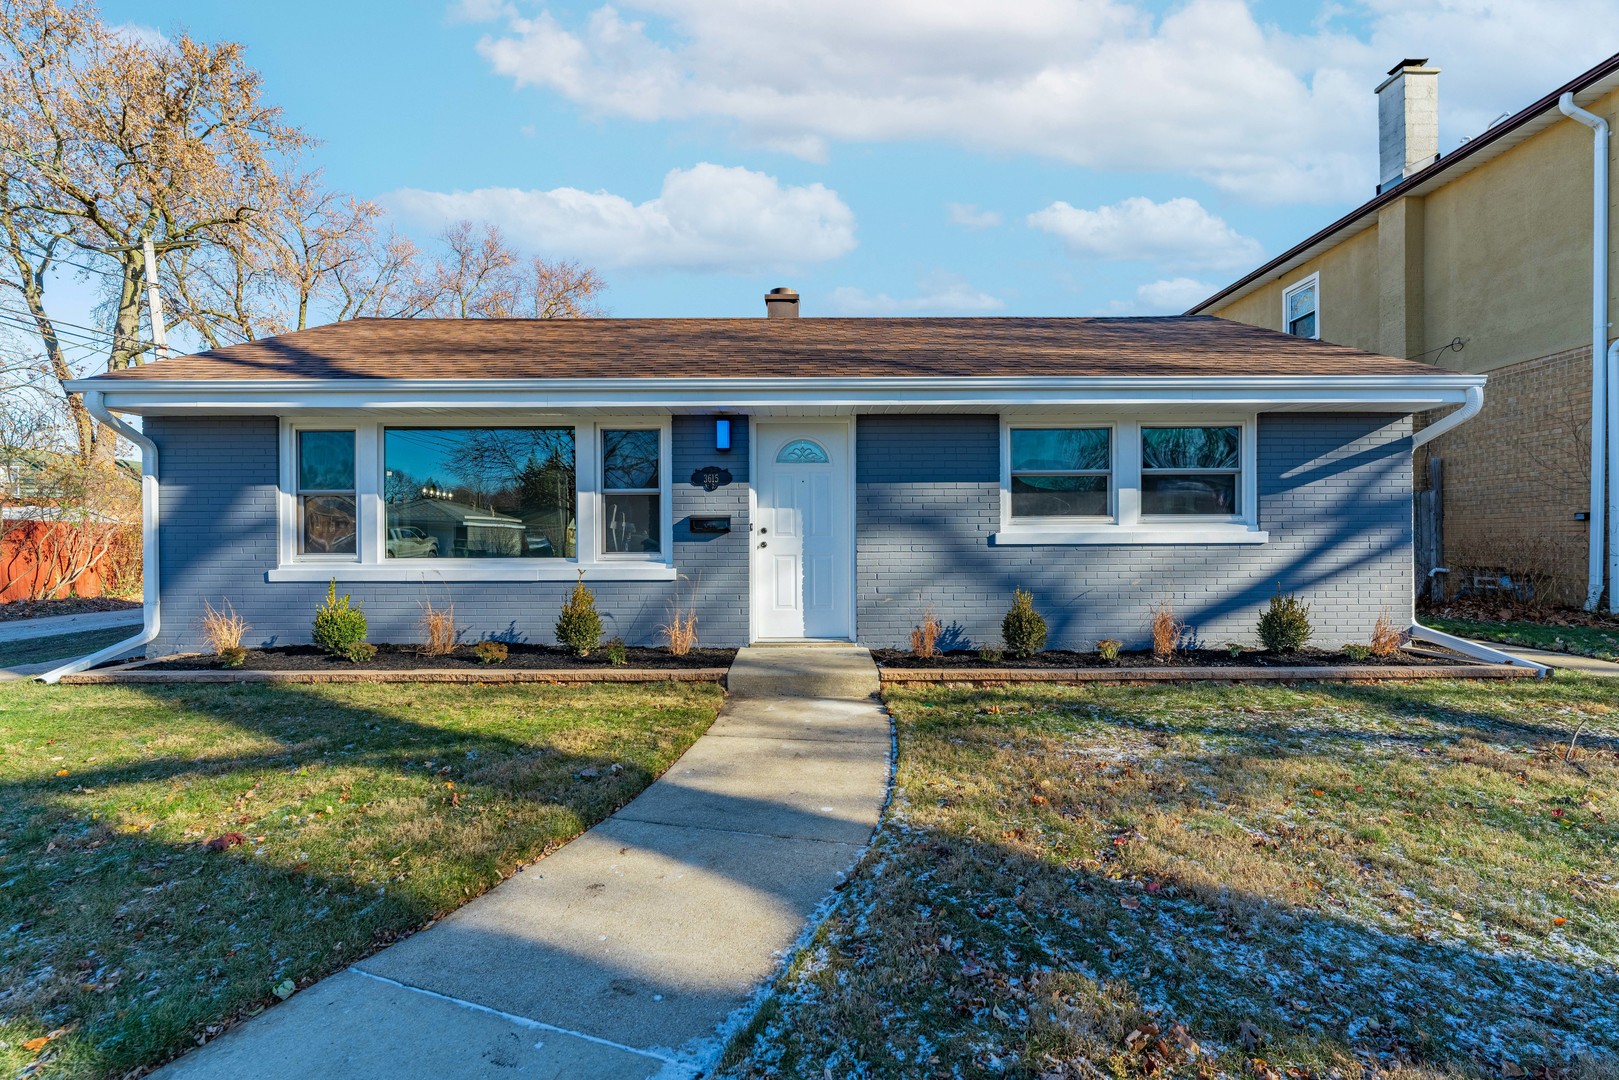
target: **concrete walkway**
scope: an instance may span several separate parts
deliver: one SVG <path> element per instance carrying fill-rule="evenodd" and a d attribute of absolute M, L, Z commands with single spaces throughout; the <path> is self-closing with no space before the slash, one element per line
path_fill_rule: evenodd
<path fill-rule="evenodd" d="M 132 632 L 142 624 L 144 614 L 139 607 L 126 610 L 0 621 L 0 643 L 26 640 L 129 626 Z"/>
<path fill-rule="evenodd" d="M 1567 670 L 1583 674 L 1604 677 L 1619 677 L 1619 663 L 1561 652 L 1531 648 L 1494 642 L 1480 642 L 1490 647 L 1529 661 L 1557 669 Z"/>
<path fill-rule="evenodd" d="M 846 874 L 877 824 L 890 779 L 890 723 L 876 700 L 877 670 L 863 648 L 744 649 L 732 670 L 732 694 L 715 723 L 670 770 L 625 808 L 565 847 L 424 931 L 294 996 L 160 1072 L 171 1080 L 329 1077 L 356 1080 L 379 1078 L 587 1077 L 608 1080 L 696 1077 L 707 1071 L 813 913 Z"/>

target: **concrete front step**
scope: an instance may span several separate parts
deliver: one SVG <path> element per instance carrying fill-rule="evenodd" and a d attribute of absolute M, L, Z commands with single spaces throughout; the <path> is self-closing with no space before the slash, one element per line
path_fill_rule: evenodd
<path fill-rule="evenodd" d="M 868 649 L 852 644 L 809 644 L 805 645 L 756 645 L 739 650 L 727 676 L 727 689 L 733 697 L 807 698 L 829 700 L 865 700 L 881 691 L 878 671 Z"/>

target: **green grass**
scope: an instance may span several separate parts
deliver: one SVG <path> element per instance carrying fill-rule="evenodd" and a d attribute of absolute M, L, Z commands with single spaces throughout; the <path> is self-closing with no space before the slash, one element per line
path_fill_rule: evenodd
<path fill-rule="evenodd" d="M 623 805 L 673 762 L 711 722 L 723 697 L 716 686 L 678 684 L 582 687 L 421 685 L 58 687 L 18 682 L 0 688 L 0 1076 L 111 1077 L 164 1060 L 232 1021 L 274 1003 L 278 995 L 343 967 L 484 891 Z M 236 833 L 242 842 L 210 851 L 207 841 Z"/>
<path fill-rule="evenodd" d="M 1438 630 L 1475 639 L 1568 653 L 1612 661 L 1619 660 L 1619 624 L 1608 628 L 1588 626 L 1561 626 L 1522 621 L 1491 621 L 1432 616 L 1423 616 L 1424 623 Z"/>
<path fill-rule="evenodd" d="M 1512 684 L 1441 682 L 1397 686 L 908 688 L 887 695 L 900 737 L 894 800 L 876 842 L 815 939 L 793 958 L 753 1039 L 741 1039 L 724 1074 L 734 1077 L 1214 1077 L 1303 1078 L 1507 1076 L 1612 1077 L 1619 1073 L 1619 711 L 1611 682 L 1573 677 Z M 1583 724 L 1570 764 L 1562 756 Z"/>
<path fill-rule="evenodd" d="M 137 626 L 123 626 L 114 628 L 0 643 L 0 668 L 39 663 L 60 659 L 65 660 L 88 654 L 134 636 Z"/>

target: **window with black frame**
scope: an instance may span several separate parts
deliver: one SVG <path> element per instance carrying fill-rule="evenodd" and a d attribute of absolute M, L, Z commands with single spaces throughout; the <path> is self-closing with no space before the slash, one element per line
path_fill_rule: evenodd
<path fill-rule="evenodd" d="M 658 429 L 602 429 L 602 549 L 605 555 L 653 556 L 662 552 L 662 519 L 660 454 L 661 434 Z"/>
<path fill-rule="evenodd" d="M 574 428 L 567 427 L 386 428 L 383 437 L 385 556 L 390 559 L 577 558 L 577 490 Z"/>
<path fill-rule="evenodd" d="M 1112 514 L 1110 492 L 1112 468 L 1111 429 L 1104 427 L 1042 428 L 1014 428 L 1009 431 L 1011 514 L 1013 519 L 1046 518 L 1105 518 Z"/>
<path fill-rule="evenodd" d="M 1241 513 L 1241 426 L 1180 426 L 1141 428 L 1141 511 L 1144 516 L 1186 516 L 1232 518 Z"/>
<path fill-rule="evenodd" d="M 296 498 L 298 554 L 305 556 L 356 555 L 358 551 L 355 468 L 355 432 L 351 430 L 299 430 L 296 437 Z"/>

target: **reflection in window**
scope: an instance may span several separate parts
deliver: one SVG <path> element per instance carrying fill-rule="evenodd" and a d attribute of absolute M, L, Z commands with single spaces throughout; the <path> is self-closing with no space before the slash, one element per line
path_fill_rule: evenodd
<path fill-rule="evenodd" d="M 385 556 L 396 559 L 451 558 L 574 558 L 577 554 L 577 524 L 574 429 L 570 428 L 388 428 L 383 435 Z"/>
<path fill-rule="evenodd" d="M 1033 428 L 1011 430 L 1011 511 L 1013 518 L 1080 517 L 1104 517 L 1110 515 L 1109 494 L 1111 467 L 1111 431 L 1106 428 Z"/>
<path fill-rule="evenodd" d="M 1310 338 L 1318 338 L 1318 284 L 1314 279 L 1289 289 L 1284 298 L 1286 332 L 1292 335 Z"/>
<path fill-rule="evenodd" d="M 297 432 L 297 497 L 299 553 L 306 555 L 355 555 L 357 530 L 355 483 L 355 433 L 351 430 L 306 430 Z"/>
<path fill-rule="evenodd" d="M 1234 517 L 1240 512 L 1238 497 L 1240 489 L 1240 428 L 1235 426 L 1212 427 L 1159 427 L 1142 429 L 1141 507 L 1143 515 L 1205 516 Z"/>
<path fill-rule="evenodd" d="M 660 464 L 660 433 L 657 429 L 606 430 L 602 432 L 603 550 L 606 554 L 656 554 L 661 551 Z"/>
<path fill-rule="evenodd" d="M 788 442 L 778 453 L 775 460 L 779 463 L 799 463 L 812 464 L 827 463 L 829 459 L 826 450 L 819 444 L 809 439 L 798 439 Z"/>

